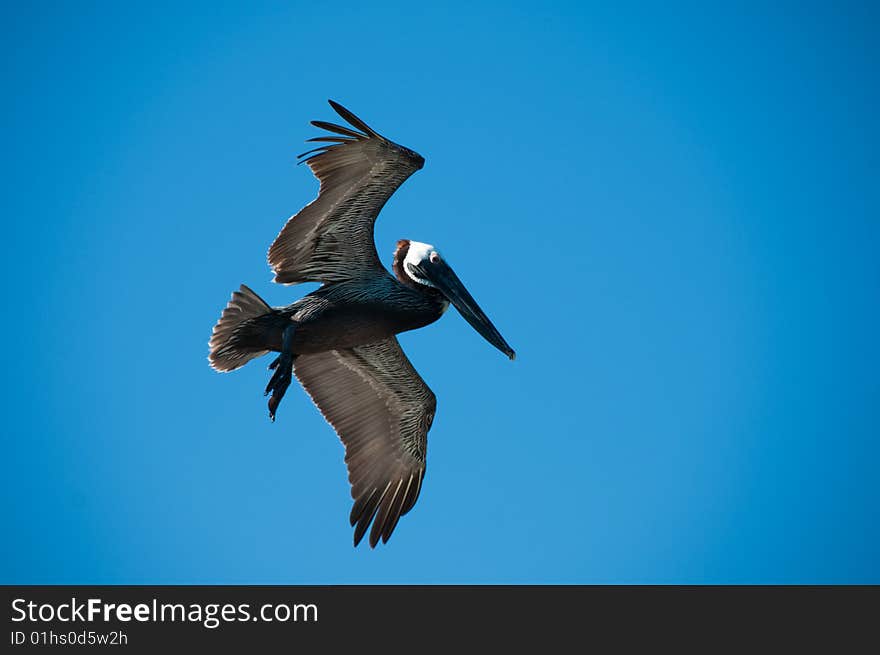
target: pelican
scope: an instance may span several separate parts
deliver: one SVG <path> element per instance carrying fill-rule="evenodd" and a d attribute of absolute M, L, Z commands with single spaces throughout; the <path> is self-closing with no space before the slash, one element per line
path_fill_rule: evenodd
<path fill-rule="evenodd" d="M 330 105 L 351 127 L 315 120 L 311 124 L 330 133 L 307 140 L 323 144 L 300 155 L 320 182 L 318 197 L 287 221 L 267 252 L 275 283 L 291 285 L 303 282 L 321 282 L 322 286 L 289 306 L 271 307 L 244 284 L 235 292 L 214 327 L 209 343 L 209 362 L 215 370 L 227 373 L 268 352 L 279 353 L 268 367 L 273 373 L 267 387 L 269 416 L 272 422 L 294 374 L 343 443 L 353 504 L 350 514 L 356 547 L 372 523 L 368 544 L 387 543 L 401 516 L 411 510 L 419 496 L 425 472 L 427 436 L 435 415 L 436 397 L 406 357 L 395 335 L 438 321 L 450 303 L 491 344 L 513 360 L 516 355 L 434 246 L 406 239 L 397 242 L 392 264 L 393 276 L 380 264 L 373 235 L 375 221 L 382 207 L 401 184 L 425 164 L 422 156 L 381 136 L 347 109 L 330 99 Z"/>

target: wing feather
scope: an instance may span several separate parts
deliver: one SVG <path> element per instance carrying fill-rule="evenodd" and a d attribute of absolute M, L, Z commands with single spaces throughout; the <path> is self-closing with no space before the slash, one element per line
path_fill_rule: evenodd
<path fill-rule="evenodd" d="M 436 398 L 410 363 L 395 337 L 383 341 L 350 349 L 300 355 L 295 359 L 294 372 L 323 415 L 334 428 L 345 446 L 353 504 L 349 519 L 354 531 L 355 546 L 361 541 L 371 524 L 369 543 L 374 548 L 380 540 L 387 542 L 402 515 L 411 510 L 419 495 L 426 465 L 427 436 L 436 410 Z"/>
<path fill-rule="evenodd" d="M 321 136 L 308 140 L 328 142 L 300 155 L 320 182 L 319 196 L 289 220 L 275 239 L 268 252 L 268 261 L 275 275 L 274 281 L 283 284 L 294 284 L 307 281 L 336 282 L 362 275 L 367 270 L 383 271 L 372 236 L 375 220 L 385 203 L 402 183 L 425 163 L 420 155 L 381 136 L 348 110 L 331 100 L 330 104 L 338 114 L 356 129 L 322 121 L 312 121 L 313 125 L 339 136 Z"/>

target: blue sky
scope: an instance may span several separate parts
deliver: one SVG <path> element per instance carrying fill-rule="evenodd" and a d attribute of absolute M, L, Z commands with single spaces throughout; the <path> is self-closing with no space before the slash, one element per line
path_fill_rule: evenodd
<path fill-rule="evenodd" d="M 3 274 L 8 297 L 4 308 L 2 581 L 8 583 L 719 583 L 880 582 L 878 500 L 880 217 L 876 10 L 863 3 L 810 6 L 566 3 L 335 4 L 269 3 L 66 4 L 54 9 L 7 5 L 3 11 Z M 315 286 L 273 286 L 264 253 L 287 217 L 313 198 L 318 186 L 306 168 L 294 166 L 314 119 L 334 119 L 327 97 L 347 105 L 380 132 L 424 154 L 428 163 L 390 201 L 377 224 L 376 243 L 386 266 L 398 237 L 437 245 L 519 355 L 513 364 L 488 345 L 455 313 L 400 340 L 439 400 L 423 494 L 386 547 L 352 549 L 343 447 L 301 390 L 292 386 L 273 425 L 265 413 L 266 359 L 226 376 L 210 371 L 205 358 L 210 330 L 231 291 L 244 281 L 274 304 L 288 304 Z"/>

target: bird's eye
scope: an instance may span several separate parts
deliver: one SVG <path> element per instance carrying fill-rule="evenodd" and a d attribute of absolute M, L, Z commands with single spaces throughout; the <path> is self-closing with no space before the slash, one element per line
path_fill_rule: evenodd
<path fill-rule="evenodd" d="M 430 261 L 430 262 L 435 264 L 439 262 L 440 261 L 440 257 L 438 253 L 436 252 L 432 252 L 429 257 Z"/>

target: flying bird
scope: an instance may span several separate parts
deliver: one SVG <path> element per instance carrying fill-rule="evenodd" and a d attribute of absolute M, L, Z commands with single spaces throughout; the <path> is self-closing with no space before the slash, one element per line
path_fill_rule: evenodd
<path fill-rule="evenodd" d="M 353 503 L 350 517 L 356 547 L 370 526 L 369 546 L 388 541 L 400 518 L 414 507 L 425 475 L 427 436 L 436 411 L 436 397 L 403 353 L 395 334 L 429 325 L 440 318 L 451 303 L 484 338 L 512 360 L 516 355 L 435 247 L 407 239 L 398 241 L 392 263 L 393 276 L 381 265 L 373 238 L 374 224 L 382 207 L 401 184 L 425 164 L 422 156 L 381 136 L 347 109 L 331 100 L 330 105 L 350 126 L 312 120 L 312 125 L 330 133 L 307 140 L 322 145 L 300 155 L 320 182 L 319 196 L 286 222 L 267 253 L 276 283 L 321 282 L 322 286 L 289 306 L 271 307 L 244 284 L 234 294 L 213 329 L 209 344 L 209 362 L 216 371 L 229 372 L 269 352 L 279 353 L 268 367 L 273 373 L 267 387 L 269 416 L 273 420 L 294 374 L 343 443 Z"/>

